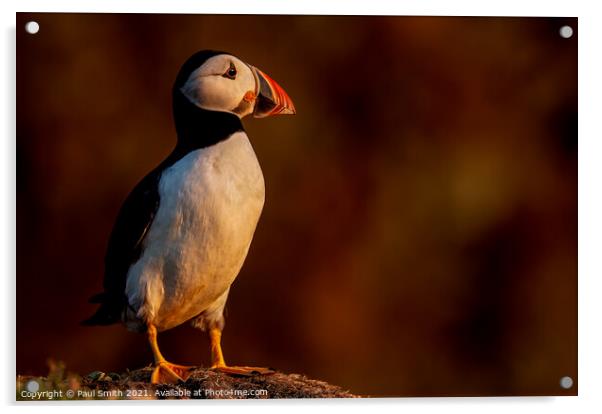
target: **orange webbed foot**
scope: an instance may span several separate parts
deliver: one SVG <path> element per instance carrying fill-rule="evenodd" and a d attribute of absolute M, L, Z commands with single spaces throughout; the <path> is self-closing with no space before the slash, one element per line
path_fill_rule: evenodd
<path fill-rule="evenodd" d="M 196 367 L 173 364 L 166 361 L 163 361 L 156 364 L 156 365 L 151 376 L 151 384 L 173 384 L 182 381 L 186 381 L 189 377 L 191 372 Z"/>

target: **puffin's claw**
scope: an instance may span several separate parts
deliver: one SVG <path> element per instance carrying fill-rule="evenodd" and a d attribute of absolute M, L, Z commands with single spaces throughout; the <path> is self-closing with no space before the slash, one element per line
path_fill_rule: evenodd
<path fill-rule="evenodd" d="M 229 366 L 221 365 L 219 366 L 213 366 L 212 369 L 226 374 L 238 376 L 244 376 L 248 377 L 258 375 L 270 375 L 275 373 L 275 370 L 269 368 L 261 367 L 235 366 Z"/>

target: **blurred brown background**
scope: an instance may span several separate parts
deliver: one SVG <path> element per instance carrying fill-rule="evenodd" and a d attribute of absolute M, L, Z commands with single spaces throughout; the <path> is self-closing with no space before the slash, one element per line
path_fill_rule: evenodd
<path fill-rule="evenodd" d="M 372 395 L 576 394 L 559 386 L 562 375 L 577 376 L 577 19 L 515 18 L 17 14 L 17 371 L 21 374 L 44 374 L 47 357 L 63 360 L 72 372 L 122 371 L 152 362 L 145 336 L 129 333 L 121 326 L 86 328 L 78 324 L 95 310 L 86 300 L 101 289 L 105 246 L 118 209 L 132 187 L 168 154 L 176 141 L 171 116 L 171 85 L 181 64 L 196 50 L 208 48 L 228 51 L 268 73 L 284 87 L 297 106 L 298 116 L 244 122 L 265 174 L 267 202 L 246 263 L 231 291 L 223 342 L 227 362 L 269 366 L 326 380 L 357 393 Z M 177 363 L 209 364 L 209 346 L 205 335 L 185 325 L 159 336 L 165 356 Z M 40 22 L 40 33 L 31 36 L 22 29 L 29 19 Z M 576 32 L 570 40 L 559 37 L 559 28 L 569 23 Z"/>

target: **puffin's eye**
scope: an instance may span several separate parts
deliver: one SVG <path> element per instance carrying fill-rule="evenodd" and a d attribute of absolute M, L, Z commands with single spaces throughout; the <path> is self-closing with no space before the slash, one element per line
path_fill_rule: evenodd
<path fill-rule="evenodd" d="M 232 62 L 231 61 L 229 69 L 221 76 L 223 76 L 230 79 L 235 79 L 237 74 L 237 72 L 236 68 Z"/>

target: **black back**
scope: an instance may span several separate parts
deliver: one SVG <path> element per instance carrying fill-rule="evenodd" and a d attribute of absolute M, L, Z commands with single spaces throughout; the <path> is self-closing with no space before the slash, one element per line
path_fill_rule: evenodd
<path fill-rule="evenodd" d="M 119 212 L 110 236 L 105 258 L 104 291 L 92 297 L 89 302 L 101 304 L 95 315 L 82 322 L 87 325 L 106 325 L 119 322 L 123 311 L 128 304 L 125 294 L 126 279 L 129 269 L 142 255 L 144 248 L 144 241 L 160 204 L 160 196 L 158 190 L 159 182 L 164 171 L 192 151 L 213 145 L 226 139 L 236 132 L 244 130 L 240 119 L 235 115 L 229 113 L 205 110 L 191 103 L 180 91 L 192 72 L 202 65 L 206 60 L 214 56 L 228 53 L 208 50 L 204 50 L 196 53 L 189 58 L 180 69 L 172 89 L 173 115 L 177 136 L 177 143 L 171 154 L 157 167 L 139 182 L 125 200 Z"/>

